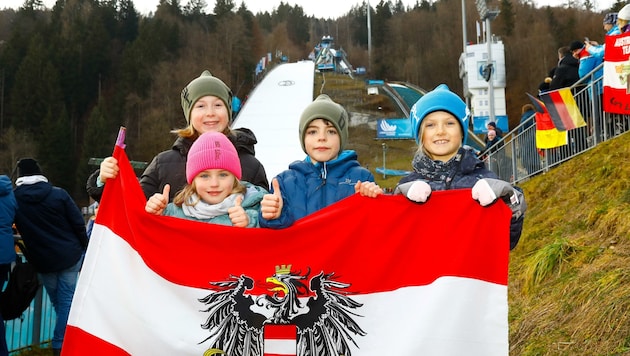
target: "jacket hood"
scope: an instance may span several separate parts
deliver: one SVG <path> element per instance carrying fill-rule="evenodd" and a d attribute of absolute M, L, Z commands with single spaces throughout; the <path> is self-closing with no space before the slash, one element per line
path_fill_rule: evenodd
<path fill-rule="evenodd" d="M 579 65 L 579 60 L 574 57 L 570 54 L 568 55 L 567 55 L 560 60 L 559 65 L 565 65 L 569 66 L 578 67 Z"/>
<path fill-rule="evenodd" d="M 255 156 L 255 150 L 254 146 L 257 142 L 256 136 L 250 129 L 244 128 L 233 129 L 234 135 L 229 137 L 239 153 L 249 153 Z"/>
<path fill-rule="evenodd" d="M 52 184 L 48 182 L 38 182 L 34 184 L 24 184 L 17 187 L 14 192 L 16 199 L 26 202 L 31 203 L 37 203 L 42 201 L 46 198 L 53 188 Z"/>

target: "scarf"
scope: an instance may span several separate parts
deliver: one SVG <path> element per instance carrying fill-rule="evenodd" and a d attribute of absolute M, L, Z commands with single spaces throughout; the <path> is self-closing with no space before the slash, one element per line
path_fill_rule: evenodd
<path fill-rule="evenodd" d="M 452 179 L 451 175 L 457 170 L 463 155 L 462 148 L 460 148 L 457 154 L 446 162 L 438 160 L 433 160 L 426 155 L 423 151 L 421 151 L 415 155 L 412 161 L 412 166 L 415 172 L 419 173 L 424 178 L 429 181 L 439 181 L 448 182 Z"/>
<path fill-rule="evenodd" d="M 223 201 L 217 204 L 209 204 L 200 199 L 197 194 L 192 194 L 182 206 L 183 211 L 186 216 L 193 217 L 201 220 L 214 218 L 223 215 L 228 215 L 228 208 L 235 206 L 235 200 L 237 196 L 243 196 L 243 194 L 232 194 L 224 199 Z"/>

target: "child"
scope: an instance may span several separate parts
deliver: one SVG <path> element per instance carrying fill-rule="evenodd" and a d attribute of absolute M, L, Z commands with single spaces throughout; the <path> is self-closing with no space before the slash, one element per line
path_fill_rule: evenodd
<path fill-rule="evenodd" d="M 201 135 L 192 145 L 188 155 L 186 166 L 186 174 L 187 184 L 175 197 L 172 203 L 168 203 L 170 185 L 166 185 L 163 192 L 154 194 L 146 203 L 145 210 L 152 214 L 173 216 L 211 223 L 244 227 L 258 227 L 258 217 L 261 200 L 266 191 L 260 187 L 241 180 L 241 164 L 235 147 L 224 134 L 216 132 L 208 132 Z"/>
<path fill-rule="evenodd" d="M 357 192 L 365 196 L 374 197 L 382 193 L 382 189 L 375 184 L 373 175 L 370 171 L 360 166 L 355 152 L 351 150 L 343 150 L 348 138 L 348 115 L 344 108 L 330 99 L 327 95 L 322 94 L 306 107 L 301 116 L 299 126 L 299 136 L 302 147 L 307 156 L 304 160 L 291 163 L 289 168 L 272 180 L 271 194 L 265 195 L 261 203 L 260 227 L 283 228 L 292 225 L 295 221 L 351 195 Z"/>
<path fill-rule="evenodd" d="M 432 191 L 465 188 L 472 188 L 472 198 L 478 201 L 483 207 L 491 204 L 498 198 L 502 198 L 513 211 L 510 232 L 510 250 L 515 247 L 521 235 L 526 204 L 521 190 L 500 179 L 479 160 L 473 151 L 463 146 L 467 136 L 468 121 L 468 110 L 465 103 L 445 85 L 441 84 L 418 100 L 411 109 L 411 118 L 413 131 L 416 141 L 419 145 L 412 162 L 414 172 L 400 180 L 394 193 L 403 194 L 412 201 L 422 203 L 426 202 Z"/>

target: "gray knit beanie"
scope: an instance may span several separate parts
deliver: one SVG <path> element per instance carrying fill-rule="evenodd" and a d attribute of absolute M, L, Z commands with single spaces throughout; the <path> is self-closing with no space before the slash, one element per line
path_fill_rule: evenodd
<path fill-rule="evenodd" d="M 339 104 L 335 102 L 326 94 L 321 94 L 310 104 L 305 108 L 300 118 L 299 128 L 300 142 L 305 153 L 306 151 L 304 143 L 305 131 L 310 122 L 316 119 L 324 119 L 331 122 L 338 132 L 340 139 L 340 151 L 343 151 L 348 138 L 348 115 L 345 109 Z"/>
<path fill-rule="evenodd" d="M 190 123 L 190 114 L 196 101 L 205 96 L 211 95 L 220 98 L 225 104 L 228 110 L 229 117 L 229 121 L 232 122 L 232 97 L 233 95 L 229 87 L 221 80 L 213 76 L 210 71 L 205 70 L 201 75 L 190 82 L 181 92 L 181 104 L 187 123 Z"/>

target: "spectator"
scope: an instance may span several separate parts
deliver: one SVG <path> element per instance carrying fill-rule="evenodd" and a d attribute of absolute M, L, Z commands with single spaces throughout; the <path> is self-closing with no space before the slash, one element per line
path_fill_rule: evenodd
<path fill-rule="evenodd" d="M 510 250 L 516 246 L 521 235 L 526 204 L 521 190 L 500 179 L 481 162 L 474 153 L 462 145 L 466 141 L 468 122 L 468 111 L 465 103 L 445 85 L 441 84 L 418 100 L 411 109 L 412 132 L 419 146 L 412 161 L 414 172 L 402 178 L 396 188 L 395 193 L 405 195 L 409 200 L 420 203 L 426 202 L 432 191 L 468 188 L 472 188 L 472 198 L 478 201 L 482 206 L 486 206 L 501 198 L 512 210 L 510 234 Z"/>
<path fill-rule="evenodd" d="M 0 289 L 1 291 L 8 278 L 12 263 L 16 260 L 16 255 L 14 241 L 13 230 L 12 226 L 16 212 L 17 206 L 13 191 L 13 187 L 10 178 L 6 175 L 0 175 Z M 0 312 L 0 356 L 8 356 L 9 354 L 5 336 L 6 332 L 3 318 Z M 0 304 L 3 302 L 0 299 Z"/>
<path fill-rule="evenodd" d="M 570 87 L 580 79 L 578 71 L 579 67 L 579 63 L 578 59 L 572 56 L 572 47 L 564 46 L 558 49 L 558 55 L 559 61 L 549 86 L 549 90 L 556 90 L 561 88 Z"/>
<path fill-rule="evenodd" d="M 171 186 L 169 200 L 173 200 L 175 194 L 186 185 L 186 178 L 185 174 L 187 154 L 193 142 L 204 132 L 220 132 L 226 135 L 237 149 L 243 173 L 243 180 L 264 188 L 268 189 L 268 182 L 264 168 L 255 156 L 254 146 L 257 142 L 255 136 L 249 129 L 243 128 L 231 130 L 229 125 L 232 121 L 232 92 L 221 80 L 213 76 L 206 70 L 199 77 L 194 79 L 181 92 L 181 104 L 187 124 L 186 128 L 171 131 L 179 136 L 170 150 L 164 151 L 155 156 L 140 178 L 140 183 L 147 199 L 154 194 L 163 192 L 164 187 L 167 183 Z M 93 199 L 99 201 L 102 193 L 102 187 L 106 180 L 116 177 L 119 169 L 117 160 L 112 157 L 108 157 L 101 163 L 100 168 L 89 177 L 87 184 L 87 191 Z"/>
<path fill-rule="evenodd" d="M 519 130 L 517 153 L 522 165 L 529 175 L 540 170 L 540 160 L 537 148 L 536 149 L 535 126 L 535 120 L 533 116 L 535 115 L 535 110 L 532 104 L 526 104 L 522 106 Z"/>
<path fill-rule="evenodd" d="M 85 224 L 80 210 L 66 191 L 49 183 L 35 160 L 27 157 L 19 161 L 17 165 L 18 176 L 14 192 L 18 207 L 15 219 L 16 226 L 29 253 L 29 260 L 37 271 L 48 294 L 56 315 L 56 319 L 52 341 L 53 355 L 60 355 L 69 312 L 78 277 L 82 264 L 88 241 Z"/>
<path fill-rule="evenodd" d="M 281 173 L 272 180 L 271 194 L 265 195 L 261 204 L 260 227 L 281 228 L 288 227 L 298 220 L 357 192 L 363 195 L 374 197 L 383 191 L 373 182 L 374 178 L 371 172 L 360 166 L 355 152 L 351 150 L 344 150 L 348 137 L 348 115 L 345 109 L 323 93 L 304 109 L 299 121 L 299 136 L 303 149 L 307 156 L 303 161 L 296 161 L 290 164 L 288 169 Z"/>
<path fill-rule="evenodd" d="M 486 155 L 487 153 L 496 152 L 499 147 L 500 149 L 501 143 L 502 143 L 501 138 L 498 137 L 495 130 L 489 129 L 486 136 L 486 142 L 485 151 Z"/>
<path fill-rule="evenodd" d="M 267 191 L 246 181 L 240 182 L 242 175 L 241 166 L 236 149 L 225 135 L 215 132 L 208 132 L 201 135 L 191 146 L 186 165 L 186 178 L 188 183 L 175 197 L 173 203 L 169 203 L 169 194 L 170 186 L 166 184 L 163 192 L 154 194 L 146 203 L 145 210 L 151 214 L 172 216 L 211 223 L 241 227 L 259 227 L 258 218 L 260 207 L 260 202 Z"/>
<path fill-rule="evenodd" d="M 496 122 L 492 121 L 489 121 L 486 126 L 487 130 L 494 130 L 498 138 L 503 138 L 503 131 L 497 126 Z"/>
<path fill-rule="evenodd" d="M 86 230 L 88 238 L 88 240 L 91 236 L 96 217 L 98 212 L 99 202 L 94 202 L 93 204 L 88 207 L 88 211 L 92 211 L 93 212 L 88 220 L 87 224 L 86 225 Z"/>

